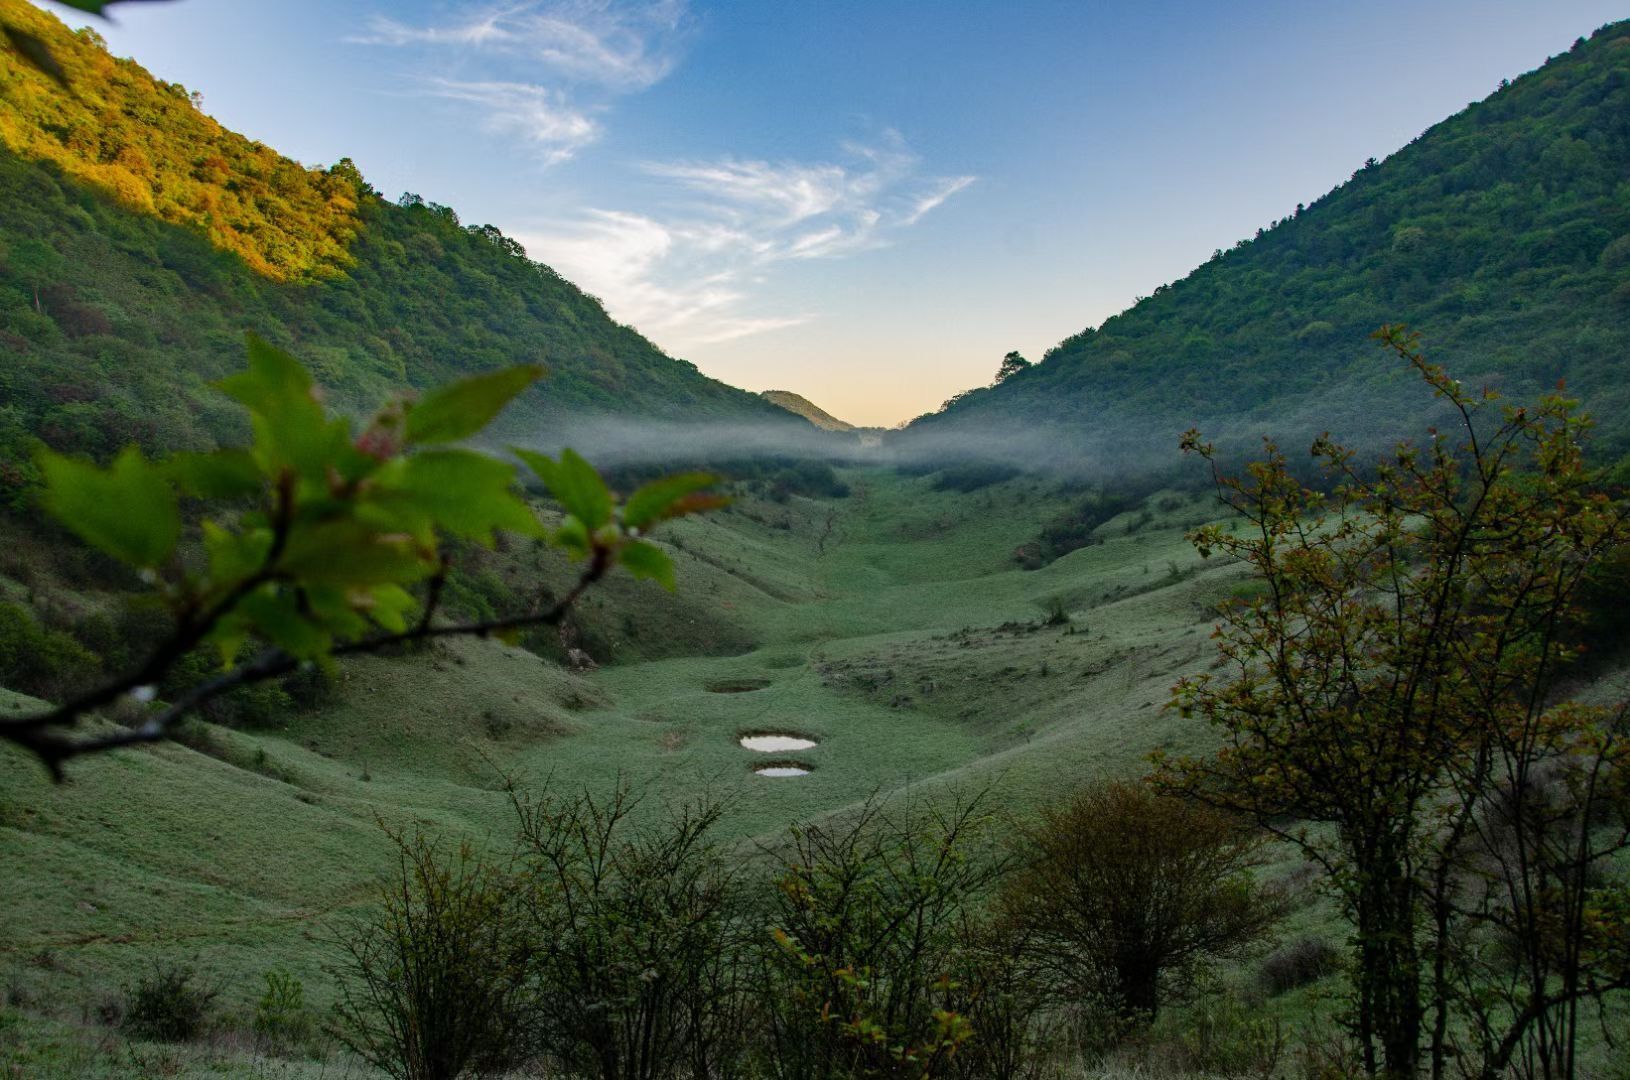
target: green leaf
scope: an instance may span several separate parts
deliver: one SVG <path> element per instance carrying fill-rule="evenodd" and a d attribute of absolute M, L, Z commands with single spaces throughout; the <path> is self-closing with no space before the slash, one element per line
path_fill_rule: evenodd
<path fill-rule="evenodd" d="M 175 493 L 162 472 L 133 447 L 122 452 L 107 471 L 91 463 L 62 456 L 48 450 L 41 452 L 40 462 L 46 483 L 45 503 L 50 512 L 85 541 L 133 567 L 156 568 L 169 557 L 179 538 L 181 523 Z"/>
<path fill-rule="evenodd" d="M 252 334 L 247 336 L 249 369 L 220 381 L 219 388 L 249 408 L 255 437 L 253 452 L 263 471 L 271 475 L 289 466 L 311 482 L 325 482 L 329 467 L 339 460 L 342 450 L 350 438 L 344 421 L 329 421 L 317 397 L 311 375 L 297 360 Z"/>
<path fill-rule="evenodd" d="M 570 448 L 563 450 L 558 463 L 545 455 L 516 448 L 513 452 L 530 467 L 568 514 L 577 518 L 590 534 L 610 522 L 613 506 L 612 497 L 603 480 L 590 464 Z"/>
<path fill-rule="evenodd" d="M 172 455 L 162 463 L 161 468 L 185 493 L 203 499 L 235 499 L 259 494 L 265 487 L 265 477 L 253 455 L 242 449 L 233 448 L 207 453 L 183 452 Z"/>
<path fill-rule="evenodd" d="M 387 584 L 374 587 L 370 592 L 365 609 L 378 625 L 392 633 L 402 633 L 408 628 L 407 616 L 417 608 L 418 602 L 410 593 L 396 585 Z"/>
<path fill-rule="evenodd" d="M 297 658 L 309 659 L 327 652 L 332 644 L 331 636 L 321 627 L 311 622 L 300 613 L 293 594 L 265 588 L 251 593 L 240 602 L 238 610 L 253 630 L 273 644 Z"/>
<path fill-rule="evenodd" d="M 490 545 L 494 528 L 527 535 L 538 536 L 542 529 L 524 501 L 513 491 L 514 467 L 506 462 L 478 453 L 464 450 L 440 450 L 415 454 L 381 473 L 380 483 L 386 510 L 406 514 L 415 530 L 428 525 Z M 402 500 L 389 500 L 391 494 L 399 495 Z"/>
<path fill-rule="evenodd" d="M 672 511 L 679 507 L 686 496 L 713 486 L 719 480 L 713 473 L 691 472 L 660 478 L 639 488 L 628 498 L 623 511 L 623 522 L 628 528 L 643 529 L 673 515 Z"/>
<path fill-rule="evenodd" d="M 309 373 L 300 362 L 251 332 L 245 337 L 249 363 L 248 370 L 227 377 L 218 383 L 221 389 L 254 412 L 275 412 L 291 403 L 304 400 L 316 403 L 313 395 L 314 383 Z"/>
<path fill-rule="evenodd" d="M 90 13 L 105 16 L 105 8 L 120 0 L 57 0 L 66 6 Z"/>
<path fill-rule="evenodd" d="M 205 520 L 202 525 L 204 547 L 207 555 L 210 581 L 216 589 L 228 591 L 239 582 L 261 569 L 271 549 L 273 541 L 272 530 L 265 528 L 253 528 L 240 533 L 231 532 L 213 521 Z"/>
<path fill-rule="evenodd" d="M 278 566 L 301 584 L 332 585 L 339 587 L 361 587 L 391 583 L 402 584 L 420 580 L 434 571 L 435 563 L 409 538 L 379 533 L 360 522 L 345 520 L 294 530 Z"/>
<path fill-rule="evenodd" d="M 214 645 L 218 654 L 222 668 L 231 668 L 250 637 L 250 624 L 248 618 L 241 611 L 235 610 L 221 619 L 207 635 L 206 640 Z"/>
<path fill-rule="evenodd" d="M 368 590 L 351 589 L 334 585 L 326 585 L 304 588 L 303 595 L 307 616 L 333 638 L 356 639 L 370 630 L 369 621 L 358 611 L 369 605 L 371 598 Z"/>
<path fill-rule="evenodd" d="M 551 538 L 552 543 L 566 551 L 573 560 L 579 560 L 587 556 L 591 549 L 589 535 L 582 522 L 574 516 L 567 516 Z"/>
<path fill-rule="evenodd" d="M 464 379 L 431 391 L 413 405 L 407 415 L 404 435 L 409 443 L 434 443 L 455 441 L 471 437 L 484 428 L 515 397 L 545 374 L 544 366 L 536 364 L 527 364 Z"/>
<path fill-rule="evenodd" d="M 675 570 L 671 559 L 659 547 L 644 541 L 633 541 L 622 548 L 619 554 L 619 562 L 627 568 L 635 578 L 655 580 L 670 592 L 675 590 Z"/>

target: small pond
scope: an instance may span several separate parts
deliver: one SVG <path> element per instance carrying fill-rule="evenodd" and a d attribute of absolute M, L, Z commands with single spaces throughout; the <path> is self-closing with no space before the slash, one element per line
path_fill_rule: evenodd
<path fill-rule="evenodd" d="M 765 733 L 742 736 L 738 741 L 741 746 L 752 751 L 768 753 L 784 753 L 812 749 L 818 744 L 815 740 L 788 734 Z"/>
<path fill-rule="evenodd" d="M 781 763 L 760 766 L 753 769 L 756 775 L 768 777 L 790 777 L 807 775 L 812 771 L 808 767 L 790 763 Z"/>

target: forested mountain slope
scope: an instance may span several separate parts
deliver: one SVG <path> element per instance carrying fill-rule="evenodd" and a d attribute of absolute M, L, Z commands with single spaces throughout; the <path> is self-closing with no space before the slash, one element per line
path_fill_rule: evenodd
<path fill-rule="evenodd" d="M 1328 429 L 1354 440 L 1419 430 L 1421 399 L 1407 375 L 1367 337 L 1383 323 L 1406 323 L 1423 333 L 1428 354 L 1465 381 L 1491 379 L 1511 398 L 1526 399 L 1564 378 L 1598 420 L 1603 451 L 1620 455 L 1630 446 L 1630 23 L 1616 23 L 1435 127 L 1383 162 L 1367 161 L 1348 182 L 1106 322 L 1062 341 L 1037 365 L 991 388 L 971 390 L 911 427 L 913 436 L 992 435 L 1051 424 L 1079 444 L 1173 451 L 1177 435 L 1191 424 L 1240 434 L 1272 430 L 1287 436 Z"/>
<path fill-rule="evenodd" d="M 311 171 L 225 129 L 200 112 L 184 88 L 156 79 L 132 61 L 110 59 L 92 33 L 74 33 L 21 0 L 1 0 L 7 17 L 47 39 L 74 83 L 71 95 L 9 51 L 0 48 L 0 419 L 0 501 L 13 498 L 27 479 L 32 435 L 55 447 L 105 454 L 131 441 L 156 448 L 205 446 L 234 431 L 239 415 L 205 384 L 242 363 L 242 333 L 250 328 L 310 362 L 336 403 L 372 404 L 392 389 L 429 385 L 461 372 L 541 359 L 552 374 L 507 414 L 512 432 L 534 430 L 560 416 L 598 413 L 694 420 L 725 418 L 797 422 L 769 402 L 704 376 L 609 317 L 600 303 L 524 253 L 492 226 L 463 226 L 453 210 L 409 196 L 394 204 L 378 197 L 348 162 Z"/>

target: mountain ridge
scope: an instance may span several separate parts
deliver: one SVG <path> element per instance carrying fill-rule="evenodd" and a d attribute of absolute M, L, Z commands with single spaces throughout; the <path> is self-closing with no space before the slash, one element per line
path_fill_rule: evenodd
<path fill-rule="evenodd" d="M 35 443 L 104 457 L 133 442 L 152 451 L 206 447 L 241 436 L 242 418 L 209 384 L 242 365 L 242 332 L 252 330 L 307 362 L 337 408 L 360 412 L 394 393 L 436 385 L 467 372 L 542 360 L 551 376 L 517 400 L 494 435 L 510 439 L 545 438 L 564 421 L 609 416 L 696 422 L 720 419 L 797 424 L 785 411 L 747 391 L 711 379 L 608 315 L 602 304 L 489 225 L 464 225 L 455 211 L 410 193 L 393 203 L 378 196 L 349 162 L 312 171 L 222 128 L 211 146 L 192 147 L 185 139 L 208 125 L 182 88 L 152 76 L 132 61 L 113 61 L 96 40 L 17 0 L 1 0 L 8 20 L 25 17 L 71 68 L 99 65 L 116 84 L 107 139 L 132 126 L 145 132 L 139 145 L 124 140 L 114 157 L 151 165 L 154 207 L 135 206 L 79 167 L 112 151 L 111 143 L 87 141 L 72 118 L 92 94 L 88 75 L 71 103 L 45 76 L 0 48 L 0 196 L 9 210 L 0 224 L 0 370 L 0 505 L 26 506 Z M 251 258 L 219 228 L 230 188 L 241 233 L 286 247 L 300 230 L 279 232 L 268 225 L 294 214 L 298 200 L 341 189 L 354 194 L 354 206 L 324 201 L 332 215 L 309 227 L 344 245 L 298 272 L 266 273 L 271 256 Z M 215 217 L 167 221 L 159 205 L 186 206 L 189 199 L 221 210 Z M 309 236 L 311 252 L 330 250 Z M 277 177 L 293 194 L 277 195 Z"/>
<path fill-rule="evenodd" d="M 1368 338 L 1383 323 L 1406 323 L 1423 333 L 1427 354 L 1459 376 L 1502 386 L 1509 397 L 1527 400 L 1565 380 L 1601 422 L 1600 439 L 1611 454 L 1630 451 L 1630 381 L 1623 374 L 1630 348 L 1630 128 L 1630 21 L 1606 25 L 1568 51 L 1436 125 L 1381 163 L 1371 159 L 1349 181 L 1104 322 L 1061 341 L 1037 364 L 994 387 L 970 390 L 908 427 L 909 435 L 993 434 L 1044 425 L 1077 444 L 1121 438 L 1141 451 L 1175 449 L 1177 433 L 1192 425 L 1249 435 L 1315 432 L 1325 426 L 1361 440 L 1389 438 L 1419 425 L 1419 397 Z"/>

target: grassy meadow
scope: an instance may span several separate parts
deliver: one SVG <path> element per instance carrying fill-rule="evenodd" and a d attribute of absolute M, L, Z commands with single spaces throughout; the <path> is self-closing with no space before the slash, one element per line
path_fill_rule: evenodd
<path fill-rule="evenodd" d="M 294 974 L 318 1009 L 331 1001 L 332 981 L 323 971 L 344 914 L 364 904 L 391 855 L 382 825 L 506 841 L 512 829 L 505 782 L 605 790 L 622 778 L 658 805 L 706 791 L 730 800 L 724 833 L 750 851 L 794 822 L 905 789 L 970 791 L 993 784 L 1002 806 L 1019 815 L 1099 776 L 1138 774 L 1155 748 L 1195 748 L 1205 737 L 1162 708 L 1173 680 L 1210 662 L 1209 614 L 1240 570 L 1199 561 L 1183 531 L 1214 515 L 1211 502 L 1168 492 L 1100 527 L 1101 540 L 1034 572 L 1018 569 L 1010 553 L 1077 497 L 1054 483 L 1023 477 L 967 493 L 935 490 L 931 479 L 874 469 L 849 472 L 850 497 L 830 500 L 745 498 L 723 513 L 673 524 L 662 541 L 679 566 L 679 591 L 672 603 L 651 583 L 620 582 L 588 600 L 584 623 L 631 636 L 648 655 L 576 675 L 525 650 L 490 640 L 450 640 L 412 658 L 361 658 L 344 664 L 333 700 L 271 731 L 196 725 L 179 744 L 74 762 L 68 784 L 54 787 L 35 764 L 7 751 L 0 763 L 0 861 L 6 866 L 0 980 L 32 1019 L 12 1060 L 29 1062 L 27 1044 L 67 1040 L 156 961 L 192 962 L 220 987 L 223 1007 L 246 1018 L 272 969 Z M 817 740 L 815 749 L 761 756 L 737 744 L 751 733 L 789 733 Z M 735 650 L 686 656 L 691 627 L 736 626 Z M 771 760 L 806 766 L 808 775 L 766 779 L 751 770 Z M 7 694 L 0 708 L 23 709 L 27 700 Z"/>

